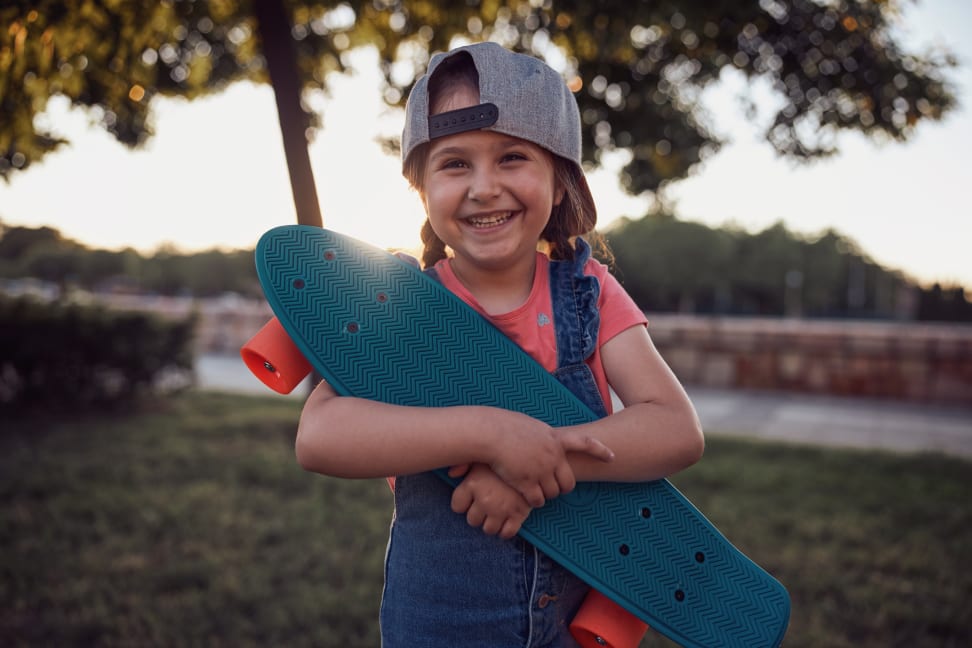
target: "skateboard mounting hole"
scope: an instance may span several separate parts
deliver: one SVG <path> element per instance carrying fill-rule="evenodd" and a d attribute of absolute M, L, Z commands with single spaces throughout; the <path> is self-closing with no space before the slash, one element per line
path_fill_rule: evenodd
<path fill-rule="evenodd" d="M 387 294 L 382 292 L 381 292 L 377 294 L 376 299 L 378 303 L 383 303 L 387 302 L 388 298 Z"/>
<path fill-rule="evenodd" d="M 685 597 L 685 594 L 683 590 L 680 589 L 675 591 L 674 596 L 677 601 L 680 602 L 684 601 Z"/>
<path fill-rule="evenodd" d="M 324 259 L 328 261 L 333 261 L 335 258 L 335 254 L 332 250 L 328 250 L 324 252 Z"/>
<path fill-rule="evenodd" d="M 696 552 L 695 557 L 696 562 L 700 563 L 700 564 L 704 562 L 705 560 L 705 554 L 701 552 Z"/>
<path fill-rule="evenodd" d="M 640 513 L 643 518 L 647 519 L 651 517 L 651 511 L 649 508 L 645 507 L 643 508 L 642 508 Z"/>
<path fill-rule="evenodd" d="M 263 365 L 266 370 L 272 373 L 273 373 L 277 372 L 274 366 L 271 362 L 267 361 L 264 361 Z"/>
<path fill-rule="evenodd" d="M 356 322 L 352 322 L 348 324 L 347 325 L 346 330 L 350 333 L 357 333 L 359 330 L 359 326 Z"/>
<path fill-rule="evenodd" d="M 293 280 L 293 286 L 294 288 L 299 290 L 304 288 L 305 287 L 305 283 L 303 279 L 297 279 Z"/>
<path fill-rule="evenodd" d="M 619 548 L 619 553 L 620 551 L 621 555 L 626 556 L 630 553 L 630 549 L 628 545 L 626 544 L 621 544 Z"/>

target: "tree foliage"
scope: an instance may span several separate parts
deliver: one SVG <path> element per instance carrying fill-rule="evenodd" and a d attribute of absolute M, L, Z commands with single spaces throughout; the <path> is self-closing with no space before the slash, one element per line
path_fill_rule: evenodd
<path fill-rule="evenodd" d="M 604 233 L 614 254 L 614 270 L 637 303 L 647 311 L 697 314 L 874 318 L 972 322 L 972 306 L 963 287 L 934 285 L 925 289 L 896 270 L 880 266 L 847 237 L 831 229 L 813 236 L 794 233 L 780 223 L 754 234 L 736 227 L 714 228 L 657 212 L 641 219 L 622 221 Z M 148 256 L 131 249 L 116 251 L 88 248 L 49 228 L 0 227 L 0 294 L 6 280 L 31 277 L 65 288 L 77 288 L 97 292 L 121 291 L 206 298 L 231 293 L 256 298 L 262 297 L 253 262 L 253 250 L 183 252 L 164 246 Z"/>
<path fill-rule="evenodd" d="M 812 237 L 791 232 L 781 222 L 754 234 L 738 228 L 713 229 L 698 223 L 682 221 L 663 213 L 623 222 L 606 233 L 620 277 L 629 293 L 645 311 L 774 316 L 840 317 L 969 321 L 972 317 L 972 308 L 961 287 L 924 289 L 898 271 L 880 266 L 859 249 L 854 241 L 831 229 Z"/>
<path fill-rule="evenodd" d="M 810 158 L 834 152 L 839 131 L 854 130 L 878 137 L 904 140 L 923 119 L 939 119 L 956 102 L 942 71 L 954 63 L 947 52 L 908 53 L 901 48 L 890 30 L 904 0 L 598 0 L 473 0 L 451 4 L 427 0 L 259 0 L 283 2 L 290 17 L 303 89 L 326 89 L 329 73 L 346 70 L 346 51 L 364 45 L 377 46 L 388 82 L 386 101 L 400 104 L 431 54 L 458 41 L 490 39 L 549 58 L 576 91 L 584 122 L 585 157 L 596 164 L 602 151 L 625 148 L 633 154 L 621 181 L 632 193 L 656 189 L 667 180 L 680 178 L 720 144 L 712 118 L 698 104 L 700 92 L 728 69 L 768 81 L 780 102 L 765 137 L 783 156 Z M 150 103 L 155 95 L 197 97 L 238 80 L 268 81 L 251 0 L 167 0 L 157 3 L 133 3 L 114 0 L 14 0 L 0 10 L 0 176 L 25 168 L 64 142 L 41 117 L 51 96 L 64 95 L 125 144 L 136 146 L 151 135 Z"/>
<path fill-rule="evenodd" d="M 150 255 L 144 255 L 132 249 L 116 250 L 91 249 L 75 241 L 62 237 L 58 231 L 50 228 L 5 227 L 0 224 L 0 279 L 35 278 L 63 287 L 75 286 L 94 291 L 110 291 L 117 290 L 168 295 L 186 294 L 201 297 L 215 296 L 230 292 L 256 297 L 262 296 L 255 270 L 252 250 L 221 251 L 216 249 L 192 253 L 181 252 L 170 246 L 163 246 Z"/>

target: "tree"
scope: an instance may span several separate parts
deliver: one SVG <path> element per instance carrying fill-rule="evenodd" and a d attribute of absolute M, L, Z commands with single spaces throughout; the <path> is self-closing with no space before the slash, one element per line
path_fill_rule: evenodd
<path fill-rule="evenodd" d="M 6 226 L 0 223 L 0 262 L 17 262 L 29 249 L 44 246 L 54 246 L 63 244 L 64 240 L 58 230 L 48 227 L 35 228 L 15 227 Z"/>
<path fill-rule="evenodd" d="M 919 298 L 917 319 L 927 321 L 953 321 L 972 322 L 972 303 L 967 299 L 964 287 L 958 286 L 944 287 L 936 282 L 931 288 L 922 291 Z"/>
<path fill-rule="evenodd" d="M 792 233 L 780 222 L 754 234 L 735 227 L 713 229 L 703 224 L 682 221 L 662 212 L 639 219 L 623 221 L 606 233 L 615 257 L 617 273 L 636 302 L 650 312 L 673 311 L 699 313 L 777 315 L 800 315 L 812 317 L 846 317 L 907 318 L 916 315 L 907 304 L 908 293 L 919 289 L 896 270 L 884 268 L 870 259 L 852 240 L 830 229 L 815 236 Z M 926 312 L 942 303 L 941 295 L 922 296 Z M 957 310 L 949 311 L 950 319 L 961 319 Z"/>
<path fill-rule="evenodd" d="M 760 314 L 774 314 L 781 309 L 788 273 L 802 272 L 802 247 L 782 223 L 779 222 L 751 236 L 739 237 L 734 275 L 736 279 L 736 300 L 740 302 L 744 310 Z"/>
<path fill-rule="evenodd" d="M 301 89 L 326 89 L 329 73 L 346 70 L 343 53 L 363 45 L 377 46 L 388 83 L 386 100 L 400 104 L 433 51 L 447 48 L 455 39 L 500 41 L 513 48 L 549 57 L 576 91 L 584 122 L 585 157 L 594 164 L 610 148 L 632 151 L 621 181 L 630 192 L 655 190 L 667 181 L 684 177 L 695 164 L 720 146 L 711 119 L 698 105 L 699 93 L 728 69 L 767 80 L 782 101 L 765 138 L 782 155 L 806 160 L 834 152 L 840 130 L 856 130 L 879 138 L 906 139 L 921 120 L 941 118 L 956 103 L 943 71 L 955 63 L 947 52 L 906 53 L 889 31 L 905 0 L 605 0 L 472 0 L 447 7 L 433 0 L 166 0 L 155 4 L 86 0 L 18 0 L 0 7 L 0 176 L 24 169 L 64 143 L 37 119 L 53 95 L 64 95 L 124 143 L 135 147 L 151 135 L 150 102 L 155 95 L 196 97 L 241 79 L 282 84 L 266 63 L 290 55 L 279 43 L 292 42 Z M 292 27 L 285 35 L 286 21 L 256 21 L 255 8 L 283 7 Z M 280 116 L 284 129 L 304 127 Z M 320 123 L 310 114 L 309 127 Z"/>
<path fill-rule="evenodd" d="M 687 312 L 717 312 L 726 309 L 737 244 L 735 232 L 713 229 L 703 224 L 679 220 L 667 213 L 654 213 L 636 221 L 624 220 L 606 233 L 614 255 L 616 267 L 626 289 L 639 304 L 648 309 Z"/>

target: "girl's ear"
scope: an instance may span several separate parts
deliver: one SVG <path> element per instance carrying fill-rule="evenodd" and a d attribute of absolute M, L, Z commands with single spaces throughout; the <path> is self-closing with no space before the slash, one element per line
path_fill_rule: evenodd
<path fill-rule="evenodd" d="M 566 190 L 563 185 L 559 182 L 555 181 L 553 201 L 553 206 L 556 207 L 560 205 L 563 201 L 566 193 Z"/>

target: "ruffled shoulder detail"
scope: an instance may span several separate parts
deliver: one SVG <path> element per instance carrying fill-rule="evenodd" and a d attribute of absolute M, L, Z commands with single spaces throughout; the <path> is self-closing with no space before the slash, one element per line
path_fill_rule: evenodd
<path fill-rule="evenodd" d="M 582 361 L 591 355 L 596 347 L 600 325 L 600 316 L 597 304 L 600 296 L 600 281 L 594 276 L 585 274 L 584 270 L 592 254 L 589 244 L 579 236 L 576 240 L 574 260 L 551 261 L 551 280 L 565 287 L 568 281 L 575 301 L 578 320 L 578 337 L 580 358 L 574 359 L 574 362 Z"/>

